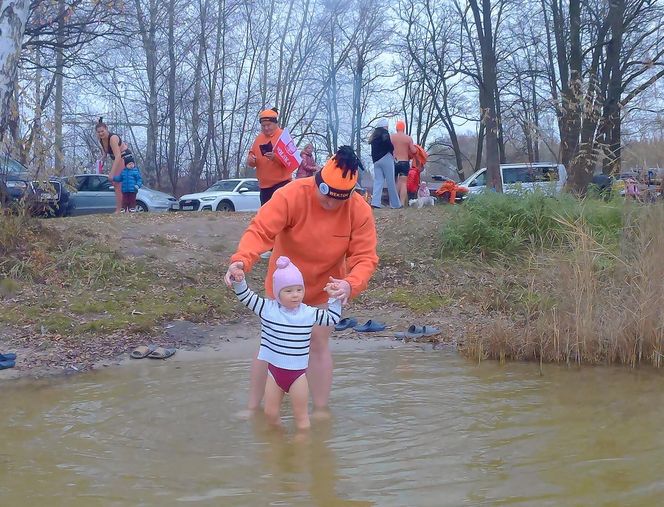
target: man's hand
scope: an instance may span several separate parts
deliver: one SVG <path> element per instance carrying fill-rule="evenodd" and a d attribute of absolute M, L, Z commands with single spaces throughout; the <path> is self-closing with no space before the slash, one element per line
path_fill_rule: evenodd
<path fill-rule="evenodd" d="M 336 279 L 330 276 L 329 280 L 324 289 L 328 294 L 330 298 L 339 299 L 343 305 L 347 304 L 351 294 L 351 287 L 349 283 L 345 280 L 341 279 Z"/>
<path fill-rule="evenodd" d="M 245 275 L 243 270 L 244 266 L 243 262 L 237 261 L 230 264 L 224 278 L 225 283 L 228 287 L 232 287 L 233 282 L 239 283 L 244 279 Z"/>
<path fill-rule="evenodd" d="M 248 164 L 253 165 L 255 165 L 256 161 L 256 157 L 253 153 L 249 153 L 247 159 Z"/>
<path fill-rule="evenodd" d="M 274 152 L 267 152 L 263 155 L 270 160 L 272 160 L 276 157 L 275 156 Z"/>

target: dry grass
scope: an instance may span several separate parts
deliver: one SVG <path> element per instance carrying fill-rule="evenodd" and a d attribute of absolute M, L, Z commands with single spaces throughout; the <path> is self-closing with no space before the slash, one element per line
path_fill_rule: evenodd
<path fill-rule="evenodd" d="M 481 358 L 531 360 L 572 364 L 624 364 L 633 367 L 644 365 L 662 366 L 664 333 L 664 264 L 661 259 L 664 248 L 664 205 L 627 209 L 622 239 L 618 248 L 600 243 L 585 223 L 564 223 L 569 239 L 569 248 L 564 251 L 531 254 L 532 269 L 528 272 L 533 292 L 547 293 L 554 303 L 548 307 L 537 304 L 524 310 L 506 323 L 502 321 L 491 327 L 474 331 L 467 341 L 464 350 L 470 357 Z"/>

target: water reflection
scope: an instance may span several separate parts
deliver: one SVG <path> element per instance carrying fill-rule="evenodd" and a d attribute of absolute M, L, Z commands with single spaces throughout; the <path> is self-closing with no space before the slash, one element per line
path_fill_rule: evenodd
<path fill-rule="evenodd" d="M 284 416 L 285 431 L 274 431 L 259 417 L 250 423 L 233 417 L 245 402 L 247 362 L 216 359 L 186 363 L 139 362 L 128 367 L 36 383 L 5 383 L 0 391 L 2 439 L 0 450 L 0 496 L 2 505 L 95 506 L 173 505 L 188 504 L 219 506 L 338 506 L 583 505 L 659 505 L 664 489 L 664 430 L 661 413 L 664 398 L 660 372 L 605 368 L 567 369 L 548 366 L 541 377 L 535 365 L 471 364 L 448 352 L 389 350 L 337 355 L 332 419 L 316 422 L 306 438 L 296 438 L 288 410 Z"/>

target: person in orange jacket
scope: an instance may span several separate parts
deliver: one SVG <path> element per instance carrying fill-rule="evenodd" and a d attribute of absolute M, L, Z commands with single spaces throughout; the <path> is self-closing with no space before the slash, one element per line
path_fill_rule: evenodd
<path fill-rule="evenodd" d="M 331 289 L 329 297 L 339 299 L 344 303 L 365 289 L 378 264 L 376 228 L 371 208 L 355 190 L 360 162 L 351 146 L 342 146 L 314 177 L 298 179 L 275 192 L 271 200 L 262 206 L 245 231 L 232 257 L 224 280 L 230 288 L 234 279 L 241 279 L 243 272 L 250 271 L 261 253 L 272 248 L 274 252 L 270 259 L 265 284 L 267 297 L 273 298 L 272 281 L 276 260 L 284 255 L 299 267 L 307 289 L 303 302 L 308 305 L 324 307 L 329 298 L 325 288 Z M 323 410 L 328 406 L 333 366 L 329 343 L 332 328 L 315 326 L 312 332 L 309 365 L 307 375 L 315 410 Z M 248 409 L 253 412 L 258 408 L 263 397 L 267 375 L 267 363 L 255 358 L 251 370 Z"/>
<path fill-rule="evenodd" d="M 288 184 L 292 179 L 292 171 L 277 158 L 273 151 L 275 145 L 283 131 L 278 124 L 278 111 L 274 108 L 262 111 L 259 115 L 259 120 L 261 127 L 261 132 L 256 138 L 247 156 L 247 165 L 256 169 L 256 174 L 259 184 L 261 206 L 269 201 L 276 190 Z"/>

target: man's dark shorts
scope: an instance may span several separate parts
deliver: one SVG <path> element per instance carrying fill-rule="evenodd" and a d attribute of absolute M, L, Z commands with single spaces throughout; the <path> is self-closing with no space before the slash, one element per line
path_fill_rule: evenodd
<path fill-rule="evenodd" d="M 409 161 L 397 161 L 399 162 L 395 162 L 395 175 L 396 177 L 401 176 L 408 176 L 408 173 L 410 169 L 410 165 Z"/>
<path fill-rule="evenodd" d="M 265 188 L 260 188 L 260 200 L 261 206 L 268 202 L 272 197 L 275 191 L 289 183 L 292 180 L 287 180 L 279 183 L 273 186 Z"/>

